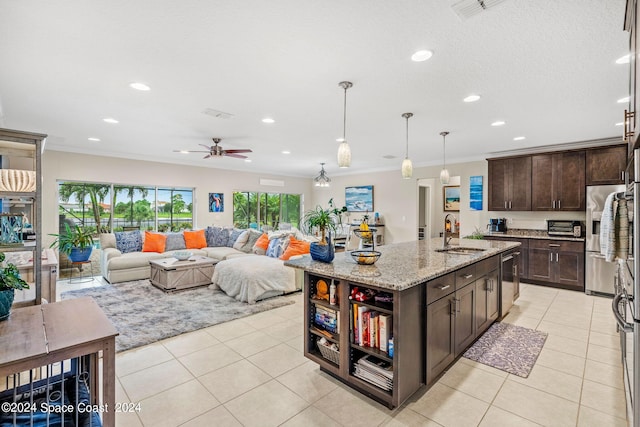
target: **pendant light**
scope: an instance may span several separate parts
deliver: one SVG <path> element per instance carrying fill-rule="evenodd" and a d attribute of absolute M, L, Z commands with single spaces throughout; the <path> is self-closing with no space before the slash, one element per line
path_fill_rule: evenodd
<path fill-rule="evenodd" d="M 346 168 L 350 167 L 351 161 L 351 151 L 346 139 L 346 95 L 347 89 L 351 88 L 354 85 L 350 82 L 346 81 L 342 81 L 338 85 L 344 89 L 344 104 L 343 127 L 343 136 L 342 141 L 338 149 L 337 158 L 339 168 Z"/>
<path fill-rule="evenodd" d="M 450 177 L 449 172 L 446 168 L 446 152 L 445 139 L 449 132 L 445 131 L 439 133 L 442 135 L 443 139 L 443 169 L 441 170 L 440 177 L 440 182 L 444 185 L 449 183 L 449 181 Z"/>
<path fill-rule="evenodd" d="M 325 171 L 324 168 L 324 164 L 326 163 L 320 163 L 321 165 L 321 170 L 318 176 L 314 178 L 315 186 L 320 187 L 329 187 L 331 179 L 327 176 Z"/>
<path fill-rule="evenodd" d="M 409 132 L 409 123 L 408 125 L 409 120 L 413 115 L 414 114 L 409 112 L 401 114 L 406 120 L 406 151 L 405 158 L 402 163 L 401 170 L 403 180 L 404 179 L 410 179 L 412 176 L 412 163 L 408 156 Z"/>

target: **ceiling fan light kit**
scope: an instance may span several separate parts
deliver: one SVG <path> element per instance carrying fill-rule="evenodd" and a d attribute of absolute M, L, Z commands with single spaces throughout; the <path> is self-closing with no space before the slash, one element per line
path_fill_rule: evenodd
<path fill-rule="evenodd" d="M 442 134 L 443 140 L 443 168 L 441 171 L 440 176 L 440 180 L 441 184 L 445 185 L 449 183 L 450 177 L 449 172 L 446 168 L 446 154 L 445 139 L 447 134 L 448 136 L 449 132 L 448 131 L 439 132 L 441 136 Z"/>
<path fill-rule="evenodd" d="M 409 158 L 408 154 L 409 134 L 409 126 L 408 124 L 409 120 L 414 114 L 409 112 L 404 114 L 403 112 L 402 117 L 406 119 L 406 147 L 405 158 L 402 163 L 401 170 L 403 180 L 404 179 L 410 179 L 412 176 L 413 167 L 412 169 L 412 162 Z"/>
<path fill-rule="evenodd" d="M 343 134 L 342 141 L 338 149 L 337 158 L 338 166 L 341 168 L 346 168 L 350 167 L 351 161 L 351 151 L 346 139 L 346 97 L 347 89 L 351 88 L 354 85 L 350 82 L 346 81 L 342 81 L 338 85 L 344 89 L 344 103 L 343 126 Z"/>
<path fill-rule="evenodd" d="M 239 153 L 249 153 L 253 151 L 250 149 L 232 149 L 226 150 L 222 147 L 218 145 L 221 141 L 221 138 L 212 138 L 214 145 L 208 146 L 209 145 L 199 144 L 203 147 L 207 149 L 206 151 L 200 150 L 193 151 L 187 150 L 174 150 L 174 152 L 183 153 L 208 153 L 202 158 L 206 159 L 216 157 L 231 157 L 243 159 L 247 159 L 247 156 Z"/>

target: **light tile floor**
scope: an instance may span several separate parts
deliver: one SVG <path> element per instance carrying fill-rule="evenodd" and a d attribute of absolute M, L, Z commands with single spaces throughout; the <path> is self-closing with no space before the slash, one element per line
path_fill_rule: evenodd
<path fill-rule="evenodd" d="M 523 284 L 519 300 L 503 321 L 548 332 L 548 339 L 530 376 L 524 379 L 461 357 L 432 388 L 420 391 L 401 407 L 393 411 L 365 397 L 320 371 L 317 365 L 303 357 L 303 299 L 301 294 L 294 304 L 183 335 L 118 354 L 116 366 L 116 401 L 121 402 L 140 402 L 141 412 L 117 415 L 117 427 L 142 426 L 377 426 L 626 426 L 624 393 L 619 355 L 619 345 L 609 299 L 589 296 L 581 293 Z M 58 291 L 70 289 L 62 283 Z"/>

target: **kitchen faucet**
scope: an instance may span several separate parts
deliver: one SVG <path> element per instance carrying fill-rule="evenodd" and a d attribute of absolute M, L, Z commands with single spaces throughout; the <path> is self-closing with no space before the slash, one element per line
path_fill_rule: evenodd
<path fill-rule="evenodd" d="M 452 214 L 447 214 L 445 217 L 444 221 L 443 244 L 443 248 L 444 248 L 448 247 L 450 240 L 454 237 L 452 236 L 453 232 L 453 228 L 456 221 L 456 217 Z M 452 223 L 450 219 L 449 221 L 449 216 L 453 218 L 453 222 Z M 449 230 L 447 230 L 447 224 L 449 222 L 450 226 L 449 225 Z"/>

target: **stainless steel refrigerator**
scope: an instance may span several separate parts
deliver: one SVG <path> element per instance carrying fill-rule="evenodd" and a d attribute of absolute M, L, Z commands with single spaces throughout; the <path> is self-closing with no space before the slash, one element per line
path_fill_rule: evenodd
<path fill-rule="evenodd" d="M 616 263 L 606 262 L 604 255 L 600 255 L 600 242 L 599 238 L 600 230 L 600 224 L 606 198 L 609 194 L 614 193 L 624 192 L 626 186 L 622 185 L 604 185 L 600 186 L 586 186 L 586 198 L 585 269 L 585 292 L 590 295 L 595 294 L 614 295 L 614 287 L 612 279 L 616 274 Z"/>

